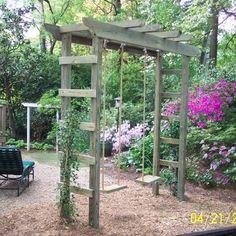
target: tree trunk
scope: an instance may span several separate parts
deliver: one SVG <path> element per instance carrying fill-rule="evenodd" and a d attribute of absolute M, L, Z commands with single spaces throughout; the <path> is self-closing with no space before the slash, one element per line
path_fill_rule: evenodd
<path fill-rule="evenodd" d="M 209 34 L 210 33 L 206 32 L 203 37 L 201 44 L 202 48 L 200 57 L 199 59 L 200 65 L 204 65 L 206 61 L 206 49 L 208 40 Z"/>
<path fill-rule="evenodd" d="M 217 62 L 217 56 L 218 42 L 217 38 L 218 34 L 218 24 L 219 18 L 218 20 L 219 14 L 219 10 L 215 7 L 216 0 L 214 0 L 212 8 L 211 26 L 210 43 L 210 53 L 209 58 L 212 63 L 211 65 L 214 67 L 216 66 Z"/>
<path fill-rule="evenodd" d="M 40 45 L 41 53 L 46 53 L 46 42 L 45 29 L 44 25 L 45 21 L 45 14 L 43 0 L 39 0 L 41 8 L 41 20 L 40 33 L 39 38 L 40 36 Z"/>
<path fill-rule="evenodd" d="M 9 128 L 11 129 L 11 134 L 13 138 L 16 138 L 16 126 L 15 121 L 14 110 L 13 106 L 12 101 L 11 91 L 8 78 L 5 77 L 4 80 L 4 84 L 6 96 L 7 101 L 8 117 Z"/>
<path fill-rule="evenodd" d="M 115 16 L 119 14 L 121 11 L 122 3 L 121 5 L 121 0 L 115 0 L 114 2 L 114 6 L 115 10 L 114 8 L 114 14 Z"/>

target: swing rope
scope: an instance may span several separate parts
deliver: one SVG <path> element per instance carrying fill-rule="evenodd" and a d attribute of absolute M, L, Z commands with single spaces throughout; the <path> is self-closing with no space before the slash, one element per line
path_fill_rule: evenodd
<path fill-rule="evenodd" d="M 104 174 L 105 176 L 105 169 L 104 165 L 105 159 L 105 137 L 106 119 L 106 79 L 104 75 L 103 86 L 103 126 L 102 124 L 103 134 L 102 151 L 102 160 L 101 164 L 102 174 L 102 190 L 104 190 L 104 185 L 105 179 Z M 105 64 L 106 62 L 106 50 L 108 41 L 106 40 L 104 40 L 103 47 L 105 53 L 103 54 L 105 55 L 104 58 Z M 106 65 L 104 65 L 104 70 L 103 72 L 105 76 L 106 74 Z"/>
<path fill-rule="evenodd" d="M 123 68 L 124 60 L 123 56 L 124 52 L 124 48 L 125 44 L 122 43 L 120 47 L 120 104 L 118 110 L 119 108 L 119 115 L 118 120 L 119 118 L 118 125 L 118 146 L 119 144 L 118 153 L 118 186 L 120 183 L 120 177 L 121 173 L 120 169 L 121 163 L 121 131 L 122 119 L 122 115 L 123 93 Z"/>
<path fill-rule="evenodd" d="M 147 59 L 148 53 L 147 55 L 147 50 L 145 47 L 144 52 L 144 70 L 143 74 L 144 78 L 143 83 L 143 130 L 142 147 L 142 181 L 144 181 L 144 174 L 145 168 L 144 170 L 145 156 L 145 131 L 146 115 L 146 85 L 147 77 L 146 73 L 147 63 Z"/>

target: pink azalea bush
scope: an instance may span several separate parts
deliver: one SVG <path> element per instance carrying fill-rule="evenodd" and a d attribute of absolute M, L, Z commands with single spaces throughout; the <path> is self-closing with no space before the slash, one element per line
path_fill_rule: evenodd
<path fill-rule="evenodd" d="M 220 79 L 219 81 L 214 84 L 203 87 L 196 87 L 193 92 L 189 92 L 189 96 L 188 109 L 189 110 L 188 115 L 192 123 L 200 128 L 207 128 L 207 122 L 214 122 L 221 121 L 224 117 L 224 112 L 225 108 L 229 106 L 232 102 L 236 94 L 236 82 L 229 82 L 224 79 Z M 164 106 L 162 114 L 168 116 L 173 115 L 179 112 L 180 108 L 180 100 L 172 101 L 168 103 Z"/>
<path fill-rule="evenodd" d="M 236 181 L 236 167 L 235 163 L 236 159 L 236 146 L 227 147 L 223 145 L 221 145 L 215 142 L 212 144 L 207 144 L 203 139 L 201 142 L 202 159 L 208 167 L 207 172 L 211 172 L 212 175 L 214 180 L 217 184 L 221 184 L 225 185 L 229 183 L 230 182 Z M 234 172 L 230 170 L 235 170 Z"/>

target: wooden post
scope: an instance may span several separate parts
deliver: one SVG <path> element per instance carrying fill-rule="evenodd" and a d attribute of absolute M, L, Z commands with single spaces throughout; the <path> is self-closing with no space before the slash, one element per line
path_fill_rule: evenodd
<path fill-rule="evenodd" d="M 189 68 L 189 59 L 191 59 L 187 56 L 183 56 L 182 61 L 182 69 L 181 90 L 181 98 L 180 119 L 180 128 L 179 149 L 179 158 L 178 179 L 178 187 L 177 194 L 178 198 L 182 201 L 184 200 L 185 184 L 185 170 L 186 146 L 187 126 L 187 120 L 188 100 L 188 88 Z"/>
<path fill-rule="evenodd" d="M 67 161 L 68 156 L 68 152 L 65 154 L 64 152 L 63 158 L 61 162 L 60 169 L 60 181 L 63 182 L 64 187 L 63 191 L 67 193 L 63 197 L 63 192 L 60 192 L 60 199 L 64 199 L 61 202 L 61 210 L 60 214 L 64 219 L 69 220 L 70 220 L 70 215 L 68 210 L 70 199 L 70 174 L 69 169 L 70 171 L 69 161 Z M 70 89 L 71 87 L 71 65 L 67 64 L 69 65 L 62 65 L 61 68 L 61 88 L 64 89 Z M 72 37 L 70 33 L 66 33 L 68 34 L 62 34 L 62 56 L 70 56 L 71 54 L 71 41 Z M 62 97 L 61 114 L 62 121 L 64 118 L 65 120 L 66 113 L 70 110 L 70 106 L 71 98 L 69 97 Z M 67 172 L 65 176 L 65 171 Z"/>
<path fill-rule="evenodd" d="M 98 60 L 97 64 L 92 64 L 91 85 L 91 89 L 96 89 L 96 98 L 91 98 L 92 102 L 91 107 L 91 122 L 95 123 L 95 131 L 91 132 L 90 139 L 90 154 L 95 157 L 95 165 L 90 165 L 90 173 L 89 188 L 94 190 L 94 194 L 93 197 L 89 198 L 89 225 L 95 228 L 99 228 L 99 206 L 100 184 L 100 105 L 101 89 L 102 67 L 102 41 L 98 38 L 94 36 L 92 43 L 92 54 L 96 55 Z"/>
<path fill-rule="evenodd" d="M 154 176 L 158 176 L 160 172 L 160 131 L 161 111 L 161 94 L 162 90 L 161 85 L 162 81 L 161 74 L 162 62 L 161 53 L 157 52 L 156 62 L 155 77 L 155 87 L 154 116 L 154 138 L 153 143 L 154 141 L 153 150 L 153 174 Z M 153 183 L 153 194 L 158 196 L 159 192 L 159 186 L 158 182 L 154 182 L 156 183 Z"/>
<path fill-rule="evenodd" d="M 70 89 L 71 87 L 71 65 L 69 64 L 65 65 L 61 65 L 61 88 L 64 89 Z M 72 37 L 70 33 L 66 33 L 68 34 L 62 34 L 62 56 L 70 56 L 71 54 L 71 39 Z M 71 97 L 62 97 L 61 114 L 61 119 L 63 120 L 67 112 L 70 108 Z"/>
<path fill-rule="evenodd" d="M 31 107 L 27 106 L 27 151 L 30 151 L 30 108 Z"/>

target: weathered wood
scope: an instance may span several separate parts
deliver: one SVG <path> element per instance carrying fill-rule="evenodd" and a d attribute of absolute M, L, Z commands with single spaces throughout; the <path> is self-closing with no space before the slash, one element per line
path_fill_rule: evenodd
<path fill-rule="evenodd" d="M 60 57 L 59 60 L 59 64 L 63 65 L 68 64 L 90 64 L 97 63 L 97 56 L 93 55 L 88 55 L 86 56 L 72 56 Z"/>
<path fill-rule="evenodd" d="M 179 158 L 179 165 L 180 165 L 178 169 L 178 188 L 177 195 L 180 200 L 184 200 L 185 184 L 185 177 L 186 147 L 187 127 L 187 119 L 188 99 L 188 90 L 189 70 L 189 62 L 190 58 L 185 56 L 183 56 L 182 63 L 182 70 L 181 91 L 181 98 L 180 119 L 180 127 Z"/>
<path fill-rule="evenodd" d="M 160 181 L 161 178 L 158 176 L 149 175 L 145 175 L 145 176 L 137 178 L 135 181 L 142 184 L 146 185 L 147 184 L 152 184 L 158 181 Z"/>
<path fill-rule="evenodd" d="M 90 137 L 90 155 L 95 157 L 95 165 L 90 165 L 90 170 L 89 177 L 90 175 L 89 184 L 89 188 L 94 189 L 94 194 L 93 198 L 89 198 L 89 225 L 95 228 L 99 228 L 99 208 L 100 186 L 100 150 L 101 152 L 100 143 L 100 111 L 101 89 L 102 67 L 102 40 L 94 36 L 92 44 L 92 53 L 98 57 L 98 63 L 92 65 L 91 78 L 91 89 L 96 90 L 96 98 L 92 98 L 91 107 L 91 120 L 95 125 L 95 132 L 91 132 Z"/>
<path fill-rule="evenodd" d="M 69 203 L 71 199 L 70 198 L 70 162 L 66 160 L 68 158 L 67 154 L 65 154 L 60 163 L 60 181 L 63 182 L 63 185 L 68 193 L 68 195 L 64 196 L 62 191 L 60 191 L 60 198 L 64 198 L 61 204 L 61 215 L 65 217 L 68 217 L 67 208 Z M 61 68 L 61 88 L 64 89 L 70 89 L 71 87 L 71 65 L 62 65 Z M 70 33 L 68 33 L 62 35 L 62 56 L 70 56 L 71 54 L 71 39 L 72 37 Z M 64 120 L 66 116 L 66 115 L 71 108 L 71 98 L 66 97 L 62 97 L 61 108 L 61 119 Z M 66 172 L 68 174 L 63 174 Z"/>
<path fill-rule="evenodd" d="M 96 124 L 92 122 L 81 122 L 79 126 L 80 129 L 82 130 L 91 131 L 95 131 L 96 129 Z"/>
<path fill-rule="evenodd" d="M 118 22 L 109 22 L 109 24 L 125 28 L 141 27 L 145 25 L 145 22 L 141 20 L 137 19 L 133 19 L 135 20 L 122 21 Z"/>
<path fill-rule="evenodd" d="M 162 120 L 176 121 L 179 121 L 180 119 L 180 117 L 176 115 L 164 116 L 163 114 L 161 117 Z"/>
<path fill-rule="evenodd" d="M 71 65 L 62 65 L 61 68 L 61 89 L 70 89 L 71 87 Z M 67 33 L 69 34 L 62 34 L 62 56 L 70 56 L 71 52 L 71 34 Z M 62 105 L 61 109 L 62 111 L 61 116 L 62 120 L 64 119 L 66 114 L 67 114 L 70 107 L 71 98 L 67 97 L 62 97 Z"/>
<path fill-rule="evenodd" d="M 92 189 L 86 188 L 82 188 L 78 186 L 71 185 L 70 187 L 70 191 L 73 193 L 86 196 L 86 197 L 93 198 L 94 194 L 94 190 Z"/>
<path fill-rule="evenodd" d="M 159 24 L 154 24 L 152 25 L 146 25 L 141 27 L 133 28 L 129 29 L 132 30 L 137 31 L 142 33 L 151 32 L 155 32 L 161 29 L 161 28 Z"/>
<path fill-rule="evenodd" d="M 182 74 L 182 70 L 180 69 L 162 69 L 162 74 L 165 75 L 175 75 L 180 76 Z"/>
<path fill-rule="evenodd" d="M 104 188 L 101 188 L 100 191 L 104 193 L 109 193 L 121 190 L 127 188 L 127 187 L 128 186 L 124 185 L 112 184 L 114 185 L 104 186 Z"/>
<path fill-rule="evenodd" d="M 178 42 L 185 41 L 189 41 L 193 39 L 193 36 L 192 35 L 182 34 L 178 37 L 174 38 L 169 38 L 170 40 Z"/>
<path fill-rule="evenodd" d="M 179 139 L 174 138 L 160 137 L 160 141 L 163 143 L 168 144 L 179 145 L 180 141 L 179 143 Z"/>
<path fill-rule="evenodd" d="M 154 137 L 153 154 L 153 176 L 159 176 L 160 172 L 160 133 L 161 109 L 161 101 L 162 81 L 162 76 L 161 72 L 162 64 L 162 60 L 161 53 L 157 51 L 157 54 L 155 62 L 156 63 L 155 68 L 155 87 L 154 108 Z M 159 186 L 158 182 L 157 182 L 153 184 L 153 186 L 152 191 L 154 195 L 158 195 L 159 193 Z"/>
<path fill-rule="evenodd" d="M 167 92 L 162 92 L 161 94 L 163 98 L 172 98 L 170 99 L 179 98 L 181 95 L 181 93 L 177 93 Z"/>
<path fill-rule="evenodd" d="M 178 168 L 179 166 L 179 162 L 170 160 L 165 160 L 161 159 L 160 161 L 160 165 L 173 167 L 174 168 Z"/>
<path fill-rule="evenodd" d="M 81 23 L 79 24 L 71 24 L 63 26 L 60 26 L 60 33 L 70 33 L 80 31 L 84 31 L 89 30 L 89 28 L 83 24 Z"/>
<path fill-rule="evenodd" d="M 129 34 L 129 38 L 128 42 L 125 42 L 126 37 L 123 39 L 122 35 L 127 33 L 127 29 L 123 28 L 124 31 L 121 36 L 117 40 L 116 37 L 109 38 L 108 49 L 112 49 L 116 50 L 119 49 L 121 43 L 124 42 L 126 43 L 125 51 L 132 53 L 137 54 L 143 55 L 143 47 L 146 47 L 149 55 L 154 56 L 156 55 L 156 49 L 162 50 L 162 48 L 167 52 L 172 52 L 181 54 L 185 54 L 191 56 L 198 56 L 201 52 L 195 47 L 187 44 L 183 44 L 167 39 L 165 40 L 161 38 L 150 35 L 142 34 L 144 33 L 136 31 L 137 32 L 133 32 L 135 28 L 128 30 Z M 73 32 L 72 37 L 72 42 L 81 44 L 86 45 L 92 45 L 92 36 L 90 32 L 86 31 L 80 31 L 78 32 Z M 60 41 L 61 39 L 60 27 L 50 24 L 45 24 L 45 28 L 52 34 L 55 39 Z M 137 34 L 143 37 L 139 40 L 135 40 L 136 45 L 132 41 L 132 33 L 136 33 L 137 38 Z M 122 27 L 115 26 L 110 24 L 111 28 L 111 35 L 112 33 L 112 27 L 118 27 L 119 29 Z M 136 44 L 141 42 L 146 42 L 145 45 L 141 44 L 142 45 Z M 150 46 L 148 43 L 150 36 L 152 44 L 151 42 Z M 106 37 L 101 37 L 107 39 Z M 146 39 L 147 40 L 143 40 L 143 38 Z M 115 31 L 115 35 L 117 34 Z"/>
<path fill-rule="evenodd" d="M 60 40 L 61 42 L 62 38 L 62 35 L 60 31 L 60 27 L 56 25 L 50 24 L 44 24 L 45 29 L 53 35 L 53 36 L 56 40 Z"/>
<path fill-rule="evenodd" d="M 161 32 L 157 32 L 147 33 L 149 35 L 158 36 L 156 37 L 165 38 L 173 38 L 178 37 L 182 34 L 181 33 L 180 31 L 165 31 Z"/>
<path fill-rule="evenodd" d="M 59 96 L 66 97 L 86 97 L 95 98 L 96 96 L 96 91 L 91 89 L 59 89 Z"/>
<path fill-rule="evenodd" d="M 77 157 L 77 160 L 82 161 L 84 163 L 91 165 L 95 165 L 95 157 L 88 154 L 80 153 L 76 153 Z"/>
<path fill-rule="evenodd" d="M 106 23 L 98 22 L 92 19 L 88 18 L 83 18 L 83 23 L 94 33 L 99 37 L 104 38 L 109 40 L 113 40 L 120 43 L 122 42 L 132 46 L 143 47 L 152 50 L 157 50 L 157 49 L 170 52 L 177 53 L 189 56 L 197 56 L 200 52 L 194 47 L 186 44 L 182 44 L 165 39 L 152 35 L 145 34 L 132 30 L 128 30 L 124 28 L 114 25 Z"/>

